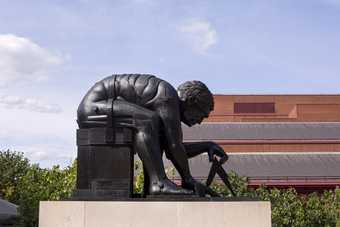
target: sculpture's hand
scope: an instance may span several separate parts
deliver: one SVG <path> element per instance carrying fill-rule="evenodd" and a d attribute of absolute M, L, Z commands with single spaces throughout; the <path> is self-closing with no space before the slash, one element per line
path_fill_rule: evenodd
<path fill-rule="evenodd" d="M 226 153 L 225 152 L 222 147 L 221 147 L 217 144 L 213 142 L 212 142 L 208 149 L 208 153 L 209 161 L 212 162 L 215 156 L 216 158 L 216 155 L 219 159 L 222 165 L 224 163 L 228 160 L 228 157 Z"/>

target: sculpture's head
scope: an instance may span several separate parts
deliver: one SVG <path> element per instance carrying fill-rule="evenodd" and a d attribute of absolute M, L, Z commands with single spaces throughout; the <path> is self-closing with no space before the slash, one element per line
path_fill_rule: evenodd
<path fill-rule="evenodd" d="M 213 96 L 205 84 L 199 81 L 188 81 L 178 86 L 177 91 L 178 95 L 181 101 L 181 121 L 187 125 L 191 126 L 198 123 L 199 125 L 203 120 L 204 118 L 208 117 L 210 112 L 214 109 L 214 103 Z"/>

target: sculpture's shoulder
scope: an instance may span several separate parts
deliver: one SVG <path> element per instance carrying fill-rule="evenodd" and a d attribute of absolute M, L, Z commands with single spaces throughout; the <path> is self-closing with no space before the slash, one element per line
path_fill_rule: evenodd
<path fill-rule="evenodd" d="M 142 89 L 137 89 L 137 90 L 142 93 L 138 93 L 146 100 L 146 105 L 152 103 L 156 105 L 162 102 L 167 102 L 172 101 L 177 102 L 179 98 L 178 97 L 176 89 L 168 82 L 155 76 L 153 76 L 145 78 L 141 84 L 143 84 Z M 138 82 L 137 85 L 138 87 Z"/>
<path fill-rule="evenodd" d="M 158 90 L 158 92 L 163 98 L 168 99 L 178 99 L 178 96 L 177 91 L 171 84 L 166 81 L 163 80 L 160 84 Z"/>

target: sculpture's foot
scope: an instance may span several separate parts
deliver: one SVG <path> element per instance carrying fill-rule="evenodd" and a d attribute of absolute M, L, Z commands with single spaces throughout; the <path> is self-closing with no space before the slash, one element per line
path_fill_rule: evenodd
<path fill-rule="evenodd" d="M 197 181 L 193 178 L 192 177 L 184 181 L 183 179 L 182 182 L 181 186 L 185 189 L 191 190 L 195 190 L 198 184 L 199 186 L 201 183 Z"/>
<path fill-rule="evenodd" d="M 162 180 L 161 180 L 156 183 L 150 185 L 150 195 L 193 195 L 193 191 L 181 188 L 174 183 L 172 182 L 168 179 L 164 179 Z"/>
<path fill-rule="evenodd" d="M 209 186 L 204 185 L 201 183 L 192 178 L 191 178 L 186 181 L 182 181 L 182 186 L 184 189 L 193 190 L 196 195 L 200 197 L 206 197 L 207 195 L 211 197 L 221 197 L 221 195 L 220 195 L 208 187 Z"/>

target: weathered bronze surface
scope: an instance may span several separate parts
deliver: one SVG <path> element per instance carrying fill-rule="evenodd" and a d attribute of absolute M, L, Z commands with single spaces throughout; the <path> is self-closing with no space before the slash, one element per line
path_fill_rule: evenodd
<path fill-rule="evenodd" d="M 132 196 L 133 168 L 133 152 L 137 153 L 142 161 L 145 172 L 145 194 L 151 196 L 162 196 L 166 195 L 177 196 L 190 195 L 203 196 L 207 194 L 214 196 L 219 196 L 206 186 L 195 180 L 191 175 L 187 159 L 207 152 L 211 161 L 219 159 L 221 164 L 227 160 L 227 156 L 221 147 L 212 142 L 183 143 L 182 136 L 181 121 L 189 126 L 201 123 L 204 118 L 208 117 L 214 106 L 213 97 L 206 85 L 199 81 L 189 81 L 179 86 L 177 90 L 167 82 L 152 75 L 142 74 L 120 74 L 110 76 L 96 83 L 87 93 L 78 107 L 78 121 L 79 129 L 77 133 L 78 157 L 78 165 L 77 196 L 82 198 L 91 197 L 101 197 L 128 198 Z M 181 188 L 167 178 L 162 160 L 163 152 L 176 168 L 182 179 Z M 219 167 L 217 172 L 221 176 Z"/>

